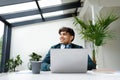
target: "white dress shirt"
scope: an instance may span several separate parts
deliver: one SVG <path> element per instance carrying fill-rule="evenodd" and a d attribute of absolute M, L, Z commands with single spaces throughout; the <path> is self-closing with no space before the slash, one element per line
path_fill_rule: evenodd
<path fill-rule="evenodd" d="M 67 48 L 71 48 L 70 45 L 71 44 L 64 45 L 66 44 L 61 44 L 61 47 L 59 48 L 63 49 Z"/>

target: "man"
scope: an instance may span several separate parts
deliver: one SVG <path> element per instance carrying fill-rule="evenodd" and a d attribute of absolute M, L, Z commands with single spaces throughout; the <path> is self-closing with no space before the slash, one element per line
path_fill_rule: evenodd
<path fill-rule="evenodd" d="M 73 29 L 67 27 L 63 27 L 59 29 L 60 39 L 60 43 L 57 44 L 51 47 L 52 48 L 57 49 L 58 48 L 62 49 L 67 48 L 81 48 L 83 47 L 72 43 L 72 41 L 73 41 L 75 37 L 75 33 L 74 33 Z M 47 55 L 46 55 L 41 64 L 41 70 L 44 71 L 50 71 L 50 49 Z M 88 54 L 88 70 L 96 69 L 96 63 L 95 65 Z"/>

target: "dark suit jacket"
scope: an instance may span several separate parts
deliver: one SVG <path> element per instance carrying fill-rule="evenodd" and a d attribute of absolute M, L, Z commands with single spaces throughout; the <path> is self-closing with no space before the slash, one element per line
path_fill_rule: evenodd
<path fill-rule="evenodd" d="M 44 71 L 49 71 L 50 69 L 50 49 L 49 51 L 43 60 L 41 64 L 41 70 Z M 96 69 L 96 63 L 95 65 L 88 54 L 88 70 Z M 72 48 L 82 48 L 84 47 L 71 43 L 70 46 Z M 61 45 L 62 44 L 58 44 L 53 46 L 50 48 L 53 49 L 51 48 L 56 49 L 58 48 L 59 49 Z"/>

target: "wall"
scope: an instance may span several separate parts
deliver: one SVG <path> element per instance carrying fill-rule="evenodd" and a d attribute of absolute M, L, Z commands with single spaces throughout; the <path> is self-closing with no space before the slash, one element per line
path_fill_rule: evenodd
<path fill-rule="evenodd" d="M 118 19 L 118 20 L 109 25 L 111 32 L 112 30 L 113 36 L 113 38 L 108 40 L 107 38 L 106 43 L 108 44 L 105 44 L 105 45 L 101 47 L 101 53 L 103 54 L 102 58 L 103 56 L 103 67 L 106 68 L 110 68 L 120 70 L 120 63 L 119 65 L 120 57 L 119 59 L 120 55 L 120 25 L 119 27 L 120 23 L 120 19 Z M 113 7 L 105 7 L 102 9 L 101 9 L 100 13 L 105 14 L 103 15 L 107 15 L 112 12 L 113 12 L 114 15 L 120 16 L 120 7 L 115 7 L 117 6 Z"/>
<path fill-rule="evenodd" d="M 29 60 L 29 55 L 33 52 L 35 52 L 42 55 L 44 59 L 45 54 L 48 52 L 48 51 L 50 47 L 51 46 L 57 43 L 59 43 L 59 38 L 58 29 L 61 27 L 65 26 L 72 27 L 76 32 L 74 25 L 73 24 L 73 18 L 66 18 L 68 19 L 63 19 L 59 20 L 46 22 L 35 24 L 24 26 L 16 27 L 12 28 L 12 32 L 11 45 L 11 49 L 10 53 L 11 58 L 15 57 L 16 55 L 20 54 L 21 57 L 23 61 L 23 65 L 18 68 L 22 70 L 27 69 L 27 65 Z M 84 41 L 80 39 L 80 37 L 77 33 L 77 31 L 76 34 L 75 40 L 73 42 L 79 45 L 82 45 L 84 48 Z"/>

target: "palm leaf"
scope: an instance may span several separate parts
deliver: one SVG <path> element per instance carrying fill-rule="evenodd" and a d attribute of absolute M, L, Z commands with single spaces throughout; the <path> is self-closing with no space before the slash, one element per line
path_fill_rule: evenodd
<path fill-rule="evenodd" d="M 104 28 L 102 29 L 106 29 L 111 23 L 119 18 L 120 17 L 117 17 L 114 15 L 111 14 L 109 15 L 105 18 L 101 17 L 103 16 L 97 17 L 98 19 L 97 23 L 98 21 L 98 24 L 102 25 L 100 26 Z"/>
<path fill-rule="evenodd" d="M 75 16 L 72 17 L 74 17 L 76 21 L 74 23 L 75 25 L 79 24 L 82 28 L 87 29 L 85 28 L 89 25 L 87 25 L 81 20 Z"/>
<path fill-rule="evenodd" d="M 109 29 L 109 25 L 114 21 L 118 19 L 120 17 L 118 17 L 114 15 L 111 14 L 109 15 L 105 18 L 104 18 L 101 16 L 96 18 L 98 19 L 94 25 L 92 22 L 92 20 L 89 20 L 88 23 L 86 23 L 77 17 L 75 16 L 73 16 L 75 20 L 74 23 L 76 27 L 77 24 L 81 25 L 79 26 L 80 28 L 78 29 L 79 33 L 80 34 L 81 34 L 83 39 L 87 40 L 88 41 L 93 42 L 96 46 L 100 46 L 104 44 L 105 43 L 104 40 L 109 37 L 111 38 L 110 30 Z"/>

